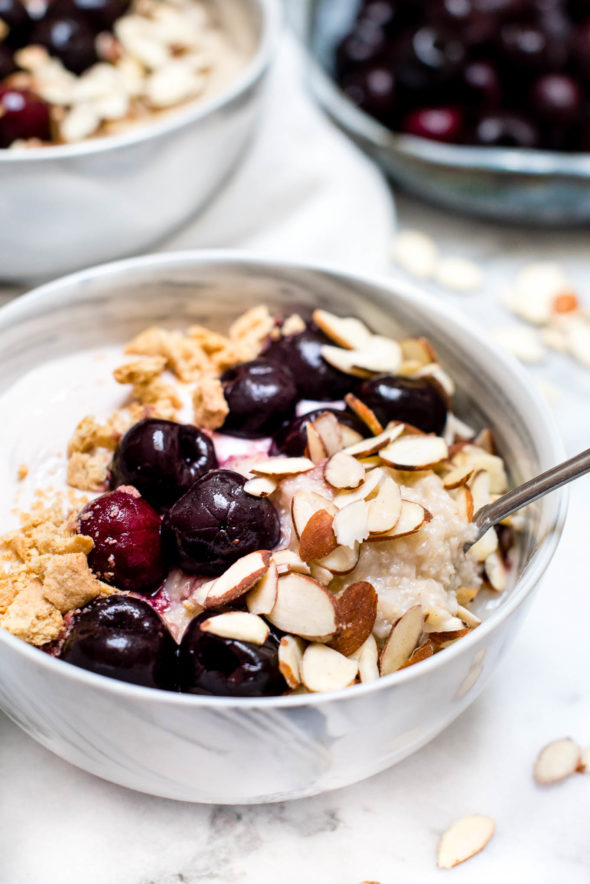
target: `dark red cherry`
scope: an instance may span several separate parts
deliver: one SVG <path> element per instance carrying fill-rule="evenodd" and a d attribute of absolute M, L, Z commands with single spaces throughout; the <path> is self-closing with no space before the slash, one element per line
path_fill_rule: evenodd
<path fill-rule="evenodd" d="M 13 53 L 10 47 L 4 43 L 0 43 L 0 81 L 4 79 L 14 72 L 17 68 L 14 59 Z"/>
<path fill-rule="evenodd" d="M 226 370 L 221 377 L 224 395 L 229 408 L 229 412 L 219 432 L 245 438 L 260 438 L 270 435 L 287 419 L 293 414 L 298 397 L 297 388 L 288 370 L 265 358 L 260 358 Z"/>
<path fill-rule="evenodd" d="M 314 322 L 309 322 L 304 332 L 283 337 L 276 341 L 272 341 L 263 354 L 264 359 L 272 361 L 288 370 L 294 380 L 300 397 L 312 400 L 325 401 L 340 399 L 354 388 L 357 383 L 356 379 L 333 368 L 322 358 L 321 349 L 324 345 L 332 343 L 319 329 Z"/>
<path fill-rule="evenodd" d="M 571 124 L 581 119 L 584 102 L 584 93 L 578 82 L 570 76 L 562 74 L 555 73 L 542 76 L 534 81 L 531 91 L 531 109 L 537 118 L 544 123 L 557 127 Z"/>
<path fill-rule="evenodd" d="M 209 437 L 194 426 L 148 417 L 131 427 L 123 437 L 115 453 L 111 470 L 111 487 L 116 488 L 121 485 L 132 485 L 157 511 L 163 511 L 186 492 L 196 480 L 210 470 L 217 468 L 218 464 L 213 443 Z"/>
<path fill-rule="evenodd" d="M 474 135 L 475 143 L 484 146 L 534 148 L 539 146 L 539 133 L 533 122 L 525 116 L 515 112 L 497 111 L 481 116 L 476 125 Z"/>
<path fill-rule="evenodd" d="M 274 436 L 270 451 L 271 455 L 283 454 L 289 457 L 304 456 L 307 443 L 307 437 L 306 428 L 308 423 L 323 414 L 332 413 L 336 416 L 339 422 L 349 427 L 364 436 L 369 434 L 367 427 L 356 415 L 349 412 L 333 408 L 319 408 L 285 423 Z"/>
<path fill-rule="evenodd" d="M 180 690 L 188 693 L 243 697 L 255 697 L 281 694 L 288 688 L 279 670 L 278 659 L 279 636 L 272 629 L 264 645 L 220 637 L 201 630 L 201 622 L 211 616 L 211 612 L 204 612 L 191 621 L 181 641 L 179 655 Z"/>
<path fill-rule="evenodd" d="M 30 91 L 6 86 L 0 86 L 0 147 L 5 148 L 17 140 L 34 138 L 46 141 L 50 139 L 50 117 L 48 105 Z"/>
<path fill-rule="evenodd" d="M 412 379 L 394 376 L 385 376 L 363 382 L 356 391 L 356 396 L 373 411 L 384 427 L 391 421 L 400 421 L 411 424 L 426 433 L 440 434 L 444 430 L 447 414 L 447 403 L 436 387 L 424 379 Z"/>
<path fill-rule="evenodd" d="M 21 0 L 0 0 L 0 20 L 8 27 L 8 32 L 4 39 L 7 44 L 13 47 L 20 47 L 24 45 L 28 37 L 32 22 L 26 7 Z"/>
<path fill-rule="evenodd" d="M 376 22 L 368 19 L 361 19 L 350 33 L 346 35 L 337 48 L 336 53 L 336 59 L 338 70 L 343 73 L 354 68 L 374 61 L 379 58 L 388 45 L 384 28 Z"/>
<path fill-rule="evenodd" d="M 169 561 L 189 573 L 217 576 L 222 573 L 236 560 L 253 551 L 274 548 L 280 539 L 280 524 L 277 512 L 269 500 L 250 496 L 244 489 L 245 477 L 230 470 L 217 470 L 209 473 L 194 483 L 188 492 L 175 503 L 164 517 L 162 527 L 164 547 Z"/>
<path fill-rule="evenodd" d="M 475 60 L 466 65 L 463 74 L 465 101 L 479 110 L 486 107 L 493 107 L 499 105 L 502 95 L 502 88 L 500 78 L 497 70 L 491 62 Z"/>
<path fill-rule="evenodd" d="M 465 48 L 456 35 L 443 29 L 428 25 L 420 28 L 403 40 L 395 53 L 395 68 L 399 82 L 405 87 L 415 92 L 424 93 L 425 96 L 452 80 L 460 70 L 465 60 Z"/>
<path fill-rule="evenodd" d="M 106 31 L 111 30 L 115 22 L 127 11 L 129 4 L 128 0 L 52 0 L 47 15 L 53 18 L 72 18 L 81 20 L 95 31 Z"/>
<path fill-rule="evenodd" d="M 177 647 L 167 628 L 157 613 L 145 601 L 117 594 L 94 600 L 76 616 L 73 627 L 66 640 L 60 655 L 61 659 L 74 665 L 98 674 L 139 685 L 174 690 L 177 686 Z"/>
<path fill-rule="evenodd" d="M 35 27 L 31 36 L 31 42 L 45 46 L 50 54 L 60 59 L 66 68 L 76 74 L 81 74 L 98 60 L 95 47 L 95 36 L 93 31 L 83 22 L 76 18 L 61 18 L 45 17 Z"/>
<path fill-rule="evenodd" d="M 166 575 L 162 554 L 160 530 L 162 520 L 152 508 L 134 489 L 121 488 L 99 497 L 87 504 L 81 512 L 78 521 L 78 532 L 90 537 L 95 543 L 88 557 L 89 566 L 100 579 L 123 590 L 148 595 L 158 588 Z"/>
<path fill-rule="evenodd" d="M 396 84 L 394 72 L 384 64 L 359 70 L 353 72 L 343 79 L 342 89 L 350 100 L 375 118 L 386 121 L 394 110 L 396 95 Z"/>
<path fill-rule="evenodd" d="M 409 113 L 403 120 L 402 129 L 405 133 L 428 139 L 450 143 L 455 143 L 461 140 L 463 132 L 463 117 L 460 109 L 449 107 L 434 107 L 430 108 L 419 108 Z"/>

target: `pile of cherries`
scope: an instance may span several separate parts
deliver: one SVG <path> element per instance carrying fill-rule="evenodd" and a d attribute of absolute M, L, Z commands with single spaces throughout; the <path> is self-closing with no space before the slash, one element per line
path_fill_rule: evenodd
<path fill-rule="evenodd" d="M 278 668 L 278 648 L 281 635 L 274 627 L 263 645 L 219 637 L 200 630 L 201 621 L 215 612 L 209 611 L 192 619 L 178 647 L 154 607 L 162 585 L 171 567 L 209 578 L 222 574 L 235 560 L 258 549 L 273 549 L 280 541 L 280 519 L 270 500 L 248 495 L 243 476 L 229 469 L 220 469 L 211 438 L 194 426 L 148 417 L 130 428 L 120 442 L 111 466 L 111 491 L 90 502 L 79 515 L 78 530 L 95 541 L 87 561 L 97 577 L 127 594 L 98 598 L 77 614 L 61 651 L 60 658 L 92 671 L 138 684 L 185 692 L 240 696 L 279 694 L 287 689 Z M 310 322 L 304 331 L 269 343 L 262 357 L 227 370 L 221 378 L 230 411 L 220 432 L 248 439 L 271 437 L 270 452 L 300 457 L 306 450 L 306 424 L 321 412 L 332 411 L 343 422 L 365 435 L 369 432 L 355 414 L 337 407 L 337 401 L 353 389 L 384 425 L 393 419 L 408 422 L 427 432 L 441 433 L 446 419 L 447 405 L 438 388 L 427 381 L 388 376 L 362 381 L 339 372 L 324 361 L 319 350 L 329 340 Z M 302 400 L 316 400 L 316 408 L 298 418 L 295 406 Z"/>
<path fill-rule="evenodd" d="M 448 143 L 574 151 L 590 151 L 590 4 L 585 0 L 363 0 L 351 30 L 337 46 L 335 63 L 336 75 L 341 88 L 354 103 L 393 130 Z"/>
<path fill-rule="evenodd" d="M 0 147 L 7 147 L 15 140 L 36 138 L 42 141 L 51 140 L 49 105 L 29 90 L 10 85 L 6 80 L 18 70 L 14 53 L 27 45 L 43 45 L 51 56 L 58 58 L 66 68 L 75 74 L 80 74 L 97 62 L 96 38 L 99 33 L 111 30 L 116 20 L 126 12 L 130 0 L 49 0 L 44 5 L 27 7 L 21 0 L 0 0 L 0 19 L 6 28 L 6 35 L 0 41 Z M 32 15 L 38 8 L 40 13 L 36 18 Z"/>

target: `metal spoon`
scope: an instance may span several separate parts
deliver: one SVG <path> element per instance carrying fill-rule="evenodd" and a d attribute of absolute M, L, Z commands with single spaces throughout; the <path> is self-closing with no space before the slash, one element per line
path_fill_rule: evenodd
<path fill-rule="evenodd" d="M 475 543 L 492 527 L 505 518 L 550 492 L 576 479 L 590 471 L 590 448 L 559 465 L 539 475 L 505 494 L 494 502 L 479 508 L 472 522 L 477 526 L 478 532 L 475 538 L 464 546 L 465 552 Z"/>

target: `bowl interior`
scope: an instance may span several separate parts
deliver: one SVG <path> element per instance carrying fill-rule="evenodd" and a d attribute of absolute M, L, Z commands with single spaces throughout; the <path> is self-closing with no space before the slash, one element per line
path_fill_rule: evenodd
<path fill-rule="evenodd" d="M 123 343 L 147 326 L 179 327 L 196 322 L 224 332 L 233 318 L 249 307 L 265 302 L 276 314 L 297 311 L 307 314 L 318 304 L 341 315 L 357 315 L 383 334 L 396 336 L 425 335 L 433 341 L 441 361 L 457 385 L 457 414 L 475 428 L 492 427 L 499 452 L 504 457 L 513 483 L 524 481 L 560 460 L 561 446 L 548 414 L 514 361 L 503 356 L 459 315 L 403 283 L 381 284 L 328 271 L 213 255 L 184 254 L 135 259 L 80 273 L 42 288 L 0 311 L 0 395 L 25 373 L 48 360 L 107 343 Z M 521 536 L 516 574 L 519 578 L 528 571 L 535 554 L 546 546 L 551 553 L 553 535 L 559 532 L 563 500 L 557 493 L 528 508 L 526 529 Z M 504 606 L 510 592 L 481 601 L 484 610 Z"/>

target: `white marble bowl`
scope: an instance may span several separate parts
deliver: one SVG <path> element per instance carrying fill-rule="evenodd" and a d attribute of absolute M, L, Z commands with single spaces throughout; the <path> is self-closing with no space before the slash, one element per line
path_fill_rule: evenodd
<path fill-rule="evenodd" d="M 377 681 L 332 694 L 254 699 L 214 698 L 161 692 L 105 678 L 53 659 L 0 629 L 0 707 L 34 739 L 77 766 L 118 784 L 157 795 L 194 802 L 241 803 L 277 801 L 315 794 L 359 781 L 403 759 L 430 740 L 463 711 L 482 690 L 512 638 L 555 549 L 564 520 L 565 498 L 559 491 L 530 508 L 528 529 L 522 539 L 516 584 L 503 595 L 483 605 L 483 625 L 431 659 Z M 344 315 L 357 314 L 384 334 L 417 333 L 429 336 L 458 386 L 459 413 L 473 424 L 492 426 L 514 481 L 524 480 L 562 459 L 562 446 L 546 408 L 519 367 L 448 306 L 399 281 L 377 282 L 344 273 L 259 260 L 229 253 L 185 253 L 134 259 L 79 273 L 43 287 L 0 310 L 0 394 L 34 366 L 76 350 L 125 340 L 153 322 L 171 327 L 197 322 L 224 329 L 232 316 L 261 301 L 280 313 L 320 305 Z"/>
<path fill-rule="evenodd" d="M 280 32 L 280 0 L 217 0 L 218 11 L 234 39 L 253 55 L 243 71 L 219 94 L 201 102 L 192 102 L 160 118 L 121 134 L 89 139 L 80 143 L 23 150 L 0 150 L 0 282 L 40 281 L 83 267 L 146 250 L 175 231 L 210 200 L 244 154 L 257 123 L 270 64 L 277 46 Z"/>

